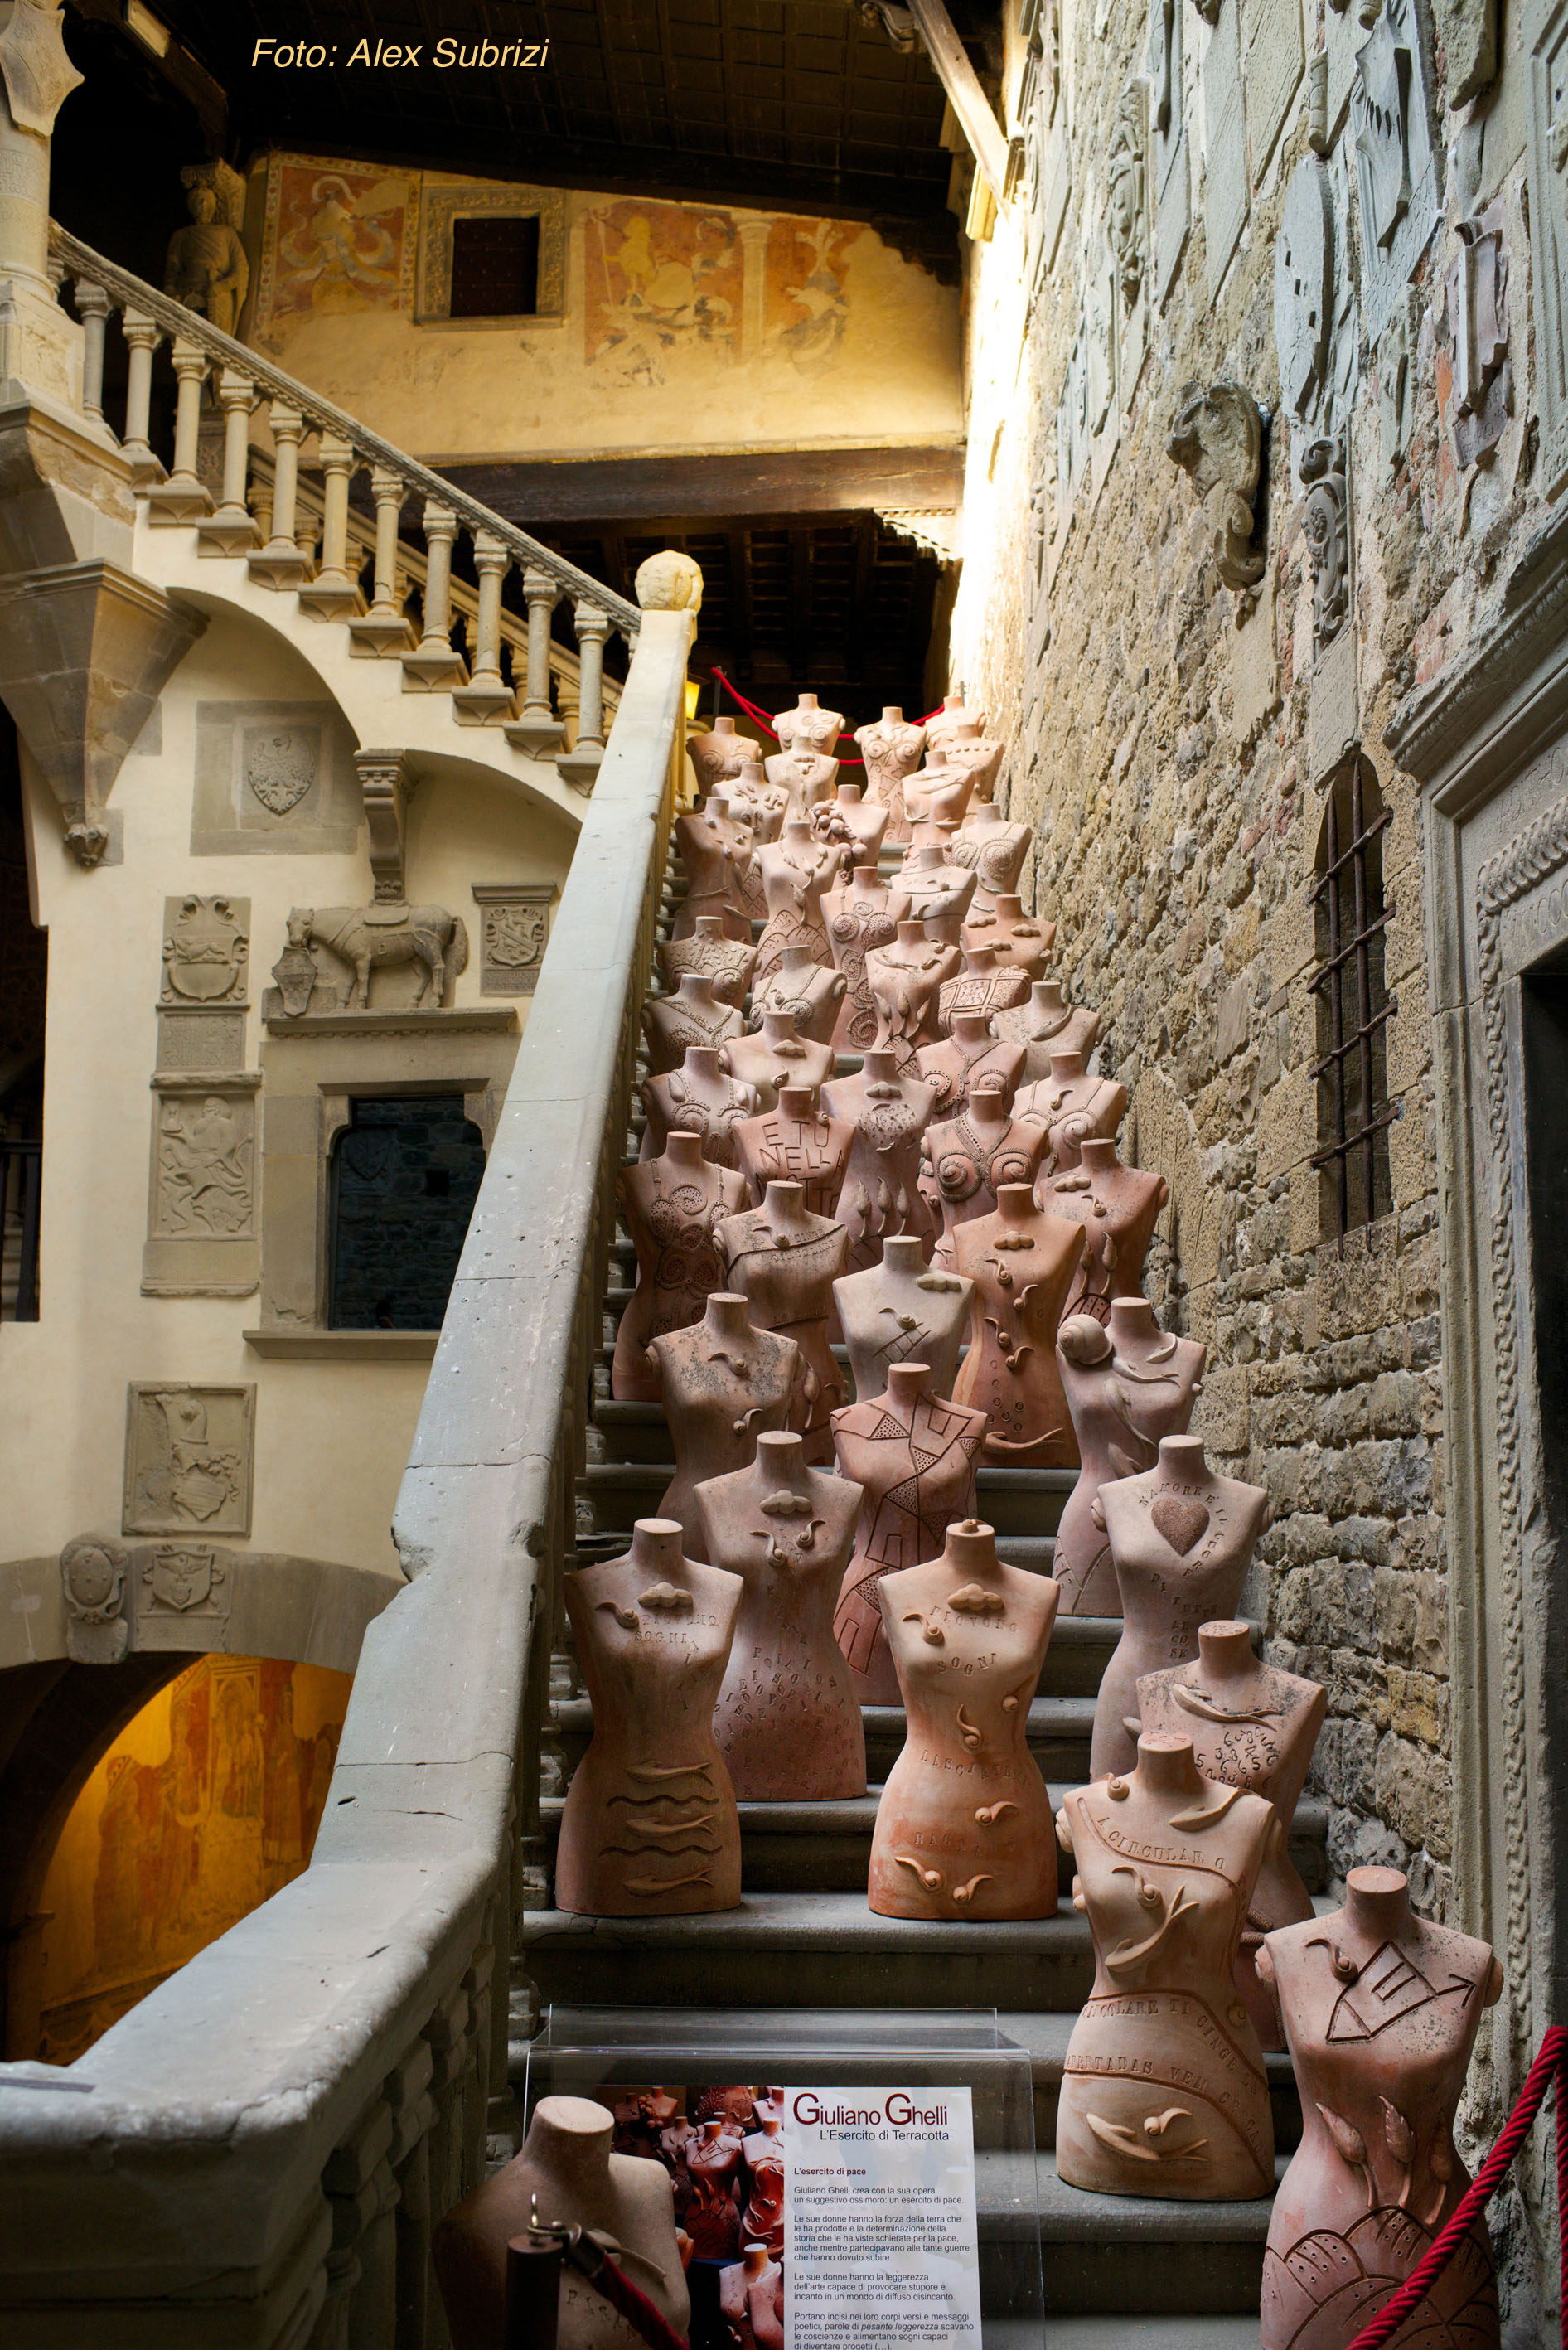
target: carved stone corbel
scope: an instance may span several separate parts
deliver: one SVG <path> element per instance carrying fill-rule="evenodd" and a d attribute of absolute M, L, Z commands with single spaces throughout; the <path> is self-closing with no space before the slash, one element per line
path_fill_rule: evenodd
<path fill-rule="evenodd" d="M 1168 455 L 1189 475 L 1203 509 L 1210 546 L 1221 583 L 1236 591 L 1251 590 L 1262 578 L 1267 559 L 1263 551 L 1251 544 L 1254 523 L 1253 504 L 1260 479 L 1264 413 L 1248 390 L 1226 379 L 1206 387 L 1194 380 L 1181 388 L 1168 444 Z"/>
<path fill-rule="evenodd" d="M 58 0 L 18 0 L 0 34 L 0 71 L 12 120 L 20 129 L 46 138 L 51 136 L 57 114 L 65 98 L 85 79 L 73 65 L 64 45 Z"/>
<path fill-rule="evenodd" d="M 405 752 L 395 749 L 360 749 L 353 754 L 361 786 L 369 830 L 369 851 L 374 883 L 374 901 L 400 904 L 405 901 L 405 837 L 406 811 L 416 780 L 408 771 Z"/>

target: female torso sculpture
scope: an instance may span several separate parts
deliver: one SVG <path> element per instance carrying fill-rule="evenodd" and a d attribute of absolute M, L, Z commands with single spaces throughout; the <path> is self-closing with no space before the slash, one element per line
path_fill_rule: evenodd
<path fill-rule="evenodd" d="M 963 946 L 989 944 L 999 962 L 1023 972 L 1032 985 L 1040 980 L 1055 940 L 1056 927 L 1054 921 L 1040 921 L 1024 915 L 1021 898 L 1013 892 L 995 891 L 988 906 L 978 903 L 982 891 L 977 879 L 976 901 L 960 936 Z"/>
<path fill-rule="evenodd" d="M 952 1119 L 929 1128 L 921 1148 L 929 1197 L 940 1203 L 943 1227 L 933 1260 L 950 1270 L 958 1270 L 953 1240 L 960 1224 L 995 1213 L 998 1188 L 1007 1184 L 1032 1184 L 1047 1140 L 1044 1128 L 1014 1115 L 1012 1089 L 1003 1079 L 989 1072 L 972 1082 L 968 1105 Z"/>
<path fill-rule="evenodd" d="M 794 817 L 809 820 L 813 810 L 832 796 L 839 771 L 836 758 L 813 749 L 807 743 L 798 742 L 789 750 L 766 758 L 763 764 L 768 780 L 775 788 L 783 787 L 786 795 L 786 822 Z"/>
<path fill-rule="evenodd" d="M 895 1054 L 873 1049 L 866 1053 L 860 1075 L 834 1081 L 823 1088 L 822 1107 L 833 1118 L 847 1120 L 855 1132 L 836 1211 L 850 1235 L 850 1269 L 859 1271 L 878 1263 L 888 1237 L 912 1232 L 927 1243 L 934 1240 L 934 1225 L 919 1185 L 920 1140 L 934 1109 L 934 1090 L 916 1075 L 898 1076 Z"/>
<path fill-rule="evenodd" d="M 877 723 L 857 729 L 854 737 L 864 759 L 869 792 L 888 812 L 888 823 L 884 840 L 895 846 L 908 837 L 909 821 L 903 796 L 903 781 L 919 765 L 926 740 L 922 728 L 904 719 L 900 707 L 887 705 Z"/>
<path fill-rule="evenodd" d="M 726 936 L 722 918 L 713 914 L 698 916 L 692 934 L 681 939 L 657 941 L 655 952 L 660 978 L 665 989 L 673 993 L 687 972 L 707 977 L 716 1000 L 740 1009 L 743 1004 L 756 957 L 748 935 L 744 941 Z"/>
<path fill-rule="evenodd" d="M 840 868 L 838 849 L 819 839 L 807 817 L 791 816 L 777 840 L 757 851 L 768 911 L 753 975 L 754 989 L 777 969 L 786 945 L 807 947 L 814 962 L 831 969 L 832 959 L 822 910 L 821 895 L 837 882 Z"/>
<path fill-rule="evenodd" d="M 701 1140 L 703 1156 L 716 1164 L 737 1168 L 737 1137 L 740 1127 L 756 1115 L 758 1104 L 754 1089 L 725 1074 L 716 1046 L 690 1046 L 680 1069 L 644 1080 L 639 1091 L 647 1116 L 640 1154 L 644 1160 L 660 1156 L 672 1131 L 694 1132 Z"/>
<path fill-rule="evenodd" d="M 771 1183 L 781 1180 L 800 1185 L 805 1209 L 827 1219 L 835 1217 L 856 1133 L 850 1122 L 829 1114 L 810 1089 L 788 1085 L 781 1089 L 775 1107 L 749 1118 L 734 1130 L 737 1162 L 748 1180 L 754 1202 L 760 1206 Z"/>
<path fill-rule="evenodd" d="M 1054 1357 L 1060 1309 L 1083 1251 L 1082 1229 L 1036 1209 L 1029 1184 L 1002 1184 L 995 1214 L 959 1224 L 953 1237 L 956 1269 L 975 1283 L 970 1345 L 954 1388 L 955 1399 L 987 1415 L 984 1459 L 991 1463 L 1032 1467 L 1075 1466 L 1076 1450 Z"/>
<path fill-rule="evenodd" d="M 996 1036 L 1020 1045 L 1024 1050 L 1024 1061 L 1018 1083 L 1033 1083 L 1049 1076 L 1051 1050 L 1075 1051 L 1087 1057 L 1099 1034 L 1099 1015 L 1089 1010 L 1066 1004 L 1059 980 L 1037 980 L 1033 983 L 1029 1003 L 995 1015 Z"/>
<path fill-rule="evenodd" d="M 1057 1529 L 1053 1570 L 1062 1586 L 1064 1613 L 1106 1617 L 1120 1614 L 1121 1602 L 1102 1513 L 1096 1509 L 1101 1486 L 1107 1482 L 1137 1475 L 1155 1467 L 1161 1438 L 1186 1432 L 1208 1353 L 1202 1343 L 1169 1336 L 1156 1325 L 1152 1307 L 1142 1296 L 1111 1301 L 1108 1327 L 1089 1315 L 1064 1319 L 1057 1335 L 1057 1363 L 1082 1466 Z"/>
<path fill-rule="evenodd" d="M 844 975 L 818 958 L 812 945 L 797 939 L 784 948 L 771 972 L 754 976 L 752 999 L 752 1025 L 756 1028 L 771 1014 L 793 1014 L 801 1037 L 826 1045 L 833 1036 L 848 985 Z"/>
<path fill-rule="evenodd" d="M 780 1090 L 788 1084 L 816 1089 L 830 1076 L 836 1063 L 831 1046 L 803 1037 L 793 1011 L 765 1012 L 758 1032 L 731 1038 L 721 1050 L 721 1062 L 728 1073 L 754 1087 L 760 1109 L 775 1107 Z"/>
<path fill-rule="evenodd" d="M 845 1269 L 848 1237 L 840 1224 L 805 1211 L 797 1182 L 770 1182 L 763 1206 L 728 1217 L 716 1233 L 725 1269 L 725 1285 L 746 1295 L 751 1319 L 759 1326 L 793 1338 L 801 1350 L 804 1365 L 791 1411 L 791 1426 L 806 1439 L 806 1460 L 821 1466 L 831 1460 L 831 1413 L 844 1399 L 843 1382 L 827 1340 L 827 1318 L 833 1304 L 833 1284 Z"/>
<path fill-rule="evenodd" d="M 623 1215 L 637 1253 L 639 1281 L 622 1314 L 612 1359 L 612 1395 L 618 1400 L 658 1400 L 659 1374 L 646 1349 L 653 1337 L 701 1320 L 710 1293 L 724 1285 L 719 1227 L 744 1205 L 745 1180 L 735 1170 L 719 1167 L 704 1158 L 701 1134 L 671 1132 L 661 1157 L 622 1170 L 616 1181 Z"/>
<path fill-rule="evenodd" d="M 1067 1304 L 1067 1314 L 1089 1313 L 1105 1322 L 1114 1297 L 1141 1295 L 1143 1265 L 1157 1219 L 1169 1195 L 1163 1177 L 1120 1164 L 1115 1142 L 1097 1137 L 1084 1139 L 1078 1146 L 1078 1163 L 1074 1169 L 1041 1180 L 1037 1191 L 1041 1205 L 1052 1212 L 1080 1222 L 1085 1230 L 1085 1247 L 1078 1281 Z"/>
<path fill-rule="evenodd" d="M 663 1075 L 679 1068 L 691 1046 L 721 1046 L 743 1032 L 742 1014 L 733 1003 L 719 1001 L 707 976 L 693 971 L 682 974 L 674 996 L 647 998 L 640 1014 L 651 1074 Z"/>
<path fill-rule="evenodd" d="M 1054 1049 L 1050 1055 L 1050 1075 L 1018 1096 L 1018 1113 L 1034 1118 L 1048 1129 L 1047 1153 L 1040 1170 L 1042 1177 L 1068 1173 L 1079 1168 L 1082 1141 L 1093 1138 L 1114 1139 L 1125 1115 L 1128 1099 L 1126 1088 L 1110 1079 L 1091 1075 L 1078 1055 Z"/>
<path fill-rule="evenodd" d="M 741 885 L 753 851 L 750 827 L 729 817 L 727 802 L 722 817 L 709 806 L 678 817 L 674 829 L 677 850 L 687 879 L 687 894 L 677 905 L 670 933 L 676 940 L 691 935 L 700 916 L 711 915 L 721 919 L 728 936 L 749 942 L 751 933 Z"/>
<path fill-rule="evenodd" d="M 971 868 L 977 879 L 972 908 L 978 916 L 996 911 L 1002 898 L 1013 896 L 1034 836 L 1030 826 L 1002 818 L 992 806 L 988 786 L 979 793 L 950 852 L 953 862 Z M 950 742 L 948 752 L 950 763 L 961 755 L 961 746 Z"/>
<path fill-rule="evenodd" d="M 911 918 L 898 920 L 895 939 L 889 945 L 867 951 L 867 978 L 877 1015 L 877 1047 L 892 1051 L 899 1072 L 915 1067 L 919 1047 L 936 1041 L 940 987 L 948 971 L 948 959 L 942 948 L 928 937 L 923 921 Z"/>
<path fill-rule="evenodd" d="M 1014 1087 L 1024 1063 L 1023 1048 L 1013 1043 L 998 1040 L 992 1033 L 992 1023 L 982 1014 L 960 1011 L 953 1017 L 950 1035 L 919 1049 L 916 1061 L 920 1074 L 937 1091 L 933 1117 L 940 1120 L 962 1114 L 968 1105 L 971 1087 L 983 1076 L 997 1076 Z"/>
<path fill-rule="evenodd" d="M 923 1242 L 916 1235 L 888 1235 L 883 1243 L 881 1263 L 835 1283 L 834 1292 L 858 1399 L 878 1396 L 887 1388 L 890 1366 L 901 1361 L 919 1361 L 928 1366 L 928 1386 L 936 1396 L 951 1396 L 974 1289 L 972 1281 L 928 1266 Z"/>
<path fill-rule="evenodd" d="M 839 1005 L 832 1042 L 840 1052 L 866 1052 L 874 1044 L 880 1020 L 867 966 L 867 954 L 893 941 L 899 921 L 909 917 L 909 900 L 900 889 L 881 885 L 875 864 L 857 865 L 850 882 L 824 896 L 823 910 L 835 966 L 846 980 L 846 992 Z"/>
<path fill-rule="evenodd" d="M 803 1364 L 793 1340 L 753 1326 L 743 1295 L 722 1291 L 709 1295 L 703 1321 L 651 1340 L 648 1351 L 656 1369 L 675 1452 L 676 1472 L 661 1501 L 659 1514 L 684 1527 L 686 1555 L 705 1563 L 708 1555 L 695 1499 L 697 1484 L 740 1471 L 752 1461 L 760 1434 L 784 1427 Z"/>

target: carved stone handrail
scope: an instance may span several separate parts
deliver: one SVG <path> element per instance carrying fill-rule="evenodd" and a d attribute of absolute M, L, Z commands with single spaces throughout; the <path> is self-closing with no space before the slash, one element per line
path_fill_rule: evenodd
<path fill-rule="evenodd" d="M 303 413 L 310 428 L 348 442 L 359 459 L 397 475 L 408 493 L 436 501 L 453 511 L 472 532 L 489 535 L 521 566 L 546 574 L 564 593 L 607 616 L 614 627 L 634 640 L 642 619 L 639 608 L 391 443 L 245 345 L 51 223 L 49 253 L 72 278 L 102 287 L 119 306 L 151 318 L 165 335 L 196 345 L 213 361 L 241 375 L 285 407 Z"/>

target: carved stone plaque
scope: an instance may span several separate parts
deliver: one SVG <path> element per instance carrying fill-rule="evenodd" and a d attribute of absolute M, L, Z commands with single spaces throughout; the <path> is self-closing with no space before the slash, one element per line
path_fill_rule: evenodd
<path fill-rule="evenodd" d="M 1345 625 L 1314 664 L 1309 685 L 1308 731 L 1311 779 L 1314 786 L 1320 785 L 1358 739 L 1359 724 L 1356 664 L 1357 631 L 1353 619 Z"/>
<path fill-rule="evenodd" d="M 130 1558 L 123 1545 L 113 1539 L 86 1534 L 67 1544 L 60 1555 L 62 1592 L 66 1611 L 67 1655 L 73 1662 L 100 1665 L 119 1664 L 128 1653 L 130 1629 L 126 1612 L 129 1593 Z"/>
<path fill-rule="evenodd" d="M 547 941 L 553 888 L 548 884 L 473 884 L 472 894 L 481 910 L 481 994 L 512 996 L 534 993 Z"/>
<path fill-rule="evenodd" d="M 1179 0 L 1152 0 L 1147 50 L 1149 153 L 1156 199 L 1161 196 L 1184 142 L 1184 121 L 1182 107 L 1182 12 Z"/>
<path fill-rule="evenodd" d="M 1187 141 L 1184 133 L 1179 141 L 1175 159 L 1159 196 L 1155 235 L 1155 282 L 1158 303 L 1163 308 L 1176 279 L 1191 226 L 1189 170 Z"/>
<path fill-rule="evenodd" d="M 1417 296 L 1407 288 L 1390 314 L 1376 355 L 1376 380 L 1380 456 L 1386 473 L 1392 473 L 1407 452 L 1413 431 L 1418 328 Z"/>
<path fill-rule="evenodd" d="M 158 1065 L 160 1071 L 174 1073 L 206 1070 L 216 1072 L 241 1068 L 244 1059 L 245 1011 L 221 1005 L 211 1007 L 159 1008 Z"/>
<path fill-rule="evenodd" d="M 1246 24 L 1246 111 L 1254 182 L 1260 181 L 1287 119 L 1305 66 L 1300 0 L 1248 0 Z"/>
<path fill-rule="evenodd" d="M 1369 339 L 1376 341 L 1401 290 L 1408 282 L 1438 222 L 1436 166 L 1430 135 L 1426 61 L 1417 0 L 1384 0 L 1376 21 L 1356 53 L 1356 78 L 1352 99 L 1361 224 L 1365 328 Z"/>
<path fill-rule="evenodd" d="M 1054 263 L 1070 194 L 1071 154 L 1064 122 L 1059 119 L 1046 134 L 1042 154 L 1040 190 L 1040 238 L 1039 270 L 1044 275 Z"/>
<path fill-rule="evenodd" d="M 229 1555 L 211 1544 L 184 1543 L 139 1549 L 135 1561 L 132 1598 L 138 1650 L 168 1650 L 217 1645 L 216 1634 L 229 1620 L 232 1596 Z"/>
<path fill-rule="evenodd" d="M 170 1382 L 131 1382 L 129 1390 L 122 1531 L 133 1534 L 246 1534 L 250 1527 L 254 1456 L 254 1385 L 198 1386 Z"/>
<path fill-rule="evenodd" d="M 1287 187 L 1275 247 L 1273 309 L 1282 399 L 1291 414 L 1301 421 L 1315 416 L 1326 384 L 1334 306 L 1333 209 L 1327 166 L 1310 154 L 1298 162 Z"/>
<path fill-rule="evenodd" d="M 353 738 L 333 703 L 254 702 L 198 702 L 191 847 L 198 855 L 351 853 L 358 843 L 364 813 L 352 758 Z"/>
<path fill-rule="evenodd" d="M 1568 0 L 1535 0 L 1525 16 L 1524 37 L 1529 55 L 1531 292 L 1535 324 L 1544 493 L 1552 496 L 1568 477 Z"/>
<path fill-rule="evenodd" d="M 161 1002 L 166 1004 L 244 1003 L 251 904 L 248 898 L 190 895 L 165 899 L 162 949 L 163 969 Z"/>
<path fill-rule="evenodd" d="M 1203 204 L 1209 292 L 1211 297 L 1218 290 L 1248 216 L 1250 195 L 1238 23 L 1238 0 L 1222 0 L 1202 68 L 1205 133 L 1205 178 Z"/>
<path fill-rule="evenodd" d="M 161 1095 L 159 1105 L 152 1232 L 163 1237 L 203 1241 L 247 1237 L 254 1232 L 254 1102 L 248 1090 L 182 1090 Z"/>

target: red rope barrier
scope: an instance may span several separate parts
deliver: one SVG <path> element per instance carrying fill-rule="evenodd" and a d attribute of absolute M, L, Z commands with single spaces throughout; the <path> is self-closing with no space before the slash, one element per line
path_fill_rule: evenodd
<path fill-rule="evenodd" d="M 739 691 L 722 671 L 715 667 L 711 672 L 711 678 L 727 691 L 743 712 L 775 742 L 779 739 L 765 712 Z M 839 765 L 863 766 L 864 762 L 858 758 L 838 755 Z"/>
<path fill-rule="evenodd" d="M 1346 2350 L 1383 2350 L 1444 2270 L 1478 2213 L 1484 2210 L 1542 2105 L 1548 2083 L 1555 2081 L 1556 2149 L 1563 2287 L 1563 2344 L 1568 2345 L 1568 2028 L 1553 2026 L 1547 2031 L 1517 2103 L 1497 2141 L 1464 2197 L 1417 2269 L 1367 2325 L 1346 2346 Z"/>

